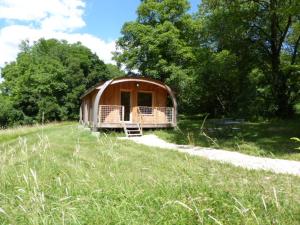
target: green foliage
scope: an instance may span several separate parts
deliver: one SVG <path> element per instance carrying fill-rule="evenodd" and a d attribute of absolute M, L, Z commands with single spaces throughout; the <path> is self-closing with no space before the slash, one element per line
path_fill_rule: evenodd
<path fill-rule="evenodd" d="M 193 30 L 189 24 L 193 22 L 191 16 L 187 13 L 189 8 L 189 4 L 187 0 L 182 0 L 178 1 L 172 0 L 162 1 L 151 0 L 147 1 L 142 1 L 137 11 L 138 17 L 136 21 L 125 23 L 122 29 L 122 37 L 117 41 L 118 47 L 121 51 L 115 52 L 115 59 L 120 63 L 125 64 L 127 70 L 139 70 L 141 74 L 164 81 L 172 85 L 175 90 L 180 92 L 187 81 L 190 70 L 190 65 L 194 62 L 195 58 L 190 45 L 189 47 L 187 34 Z"/>
<path fill-rule="evenodd" d="M 201 0 L 198 13 L 192 15 L 188 13 L 189 5 L 187 0 L 176 1 L 172 0 L 144 0 L 138 8 L 136 21 L 124 23 L 122 34 L 117 43 L 120 50 L 115 53 L 115 58 L 119 64 L 124 64 L 128 70 L 137 69 L 142 74 L 165 81 L 172 86 L 177 95 L 180 111 L 191 113 L 201 113 L 208 112 L 213 116 L 240 115 L 244 117 L 255 118 L 262 116 L 293 116 L 293 105 L 299 100 L 300 92 L 299 74 L 300 70 L 299 48 L 300 42 L 300 9 L 296 0 L 243 1 L 239 0 L 230 1 L 224 0 Z"/>
<path fill-rule="evenodd" d="M 206 31 L 211 39 L 210 40 L 217 50 L 221 49 L 225 49 L 229 50 L 239 58 L 238 68 L 241 74 L 243 73 L 247 75 L 254 69 L 258 68 L 263 75 L 262 79 L 256 85 L 257 91 L 254 97 L 258 97 L 259 101 L 264 100 L 265 107 L 261 104 L 261 114 L 267 113 L 269 115 L 285 116 L 293 114 L 292 106 L 300 94 L 295 90 L 299 89 L 299 82 L 294 79 L 297 68 L 295 65 L 297 59 L 300 34 L 297 27 L 299 23 L 299 8 L 297 1 L 277 1 L 273 0 L 267 1 L 243 1 L 237 0 L 229 2 L 221 1 L 202 1 L 200 15 Z M 255 98 L 254 105 L 257 102 Z M 291 69 L 286 68 L 294 68 L 295 70 Z"/>
<path fill-rule="evenodd" d="M 0 93 L 0 126 L 1 128 L 5 128 L 9 126 L 14 124 L 17 121 L 21 121 L 24 119 L 24 115 L 20 111 L 16 110 L 13 106 L 13 104 L 7 96 L 2 96 Z"/>
<path fill-rule="evenodd" d="M 275 174 L 271 172 L 248 170 L 169 150 L 164 150 L 136 144 L 130 141 L 117 140 L 114 133 L 104 134 L 97 138 L 92 136 L 90 132 L 79 129 L 77 124 L 62 123 L 64 124 L 50 124 L 45 126 L 25 127 L 0 131 L 0 194 L 0 224 L 132 224 L 216 224 L 216 220 L 221 224 L 297 224 L 300 219 L 299 210 L 300 178 L 295 176 Z"/>
<path fill-rule="evenodd" d="M 26 41 L 21 44 L 21 50 L 15 62 L 8 64 L 3 68 L 2 73 L 4 80 L 2 87 L 2 96 L 8 96 L 12 107 L 21 112 L 24 116 L 25 121 L 30 122 L 41 121 L 43 114 L 46 121 L 61 120 L 73 120 L 78 118 L 78 111 L 80 104 L 80 96 L 85 90 L 101 80 L 107 79 L 110 76 L 105 64 L 94 54 L 90 50 L 79 43 L 73 44 L 69 44 L 65 41 L 60 41 L 53 39 L 47 40 L 41 39 L 30 47 Z M 8 124 L 4 120 L 1 124 Z"/>
<path fill-rule="evenodd" d="M 189 0 L 142 0 L 138 8 L 136 20 L 125 23 L 121 32 L 122 36 L 117 41 L 117 51 L 113 54 L 118 66 L 104 64 L 98 57 L 79 43 L 71 45 L 63 41 L 51 40 L 41 40 L 30 47 L 27 42 L 23 42 L 16 62 L 6 65 L 2 72 L 5 81 L 1 89 L 2 95 L 8 97 L 10 103 L 27 122 L 40 121 L 44 113 L 46 120 L 59 120 L 74 119 L 78 117 L 79 96 L 88 88 L 100 80 L 124 76 L 124 72 L 119 69 L 125 67 L 128 72 L 137 71 L 143 75 L 166 82 L 176 92 L 180 112 L 192 114 L 207 113 L 215 117 L 231 116 L 254 119 L 265 117 L 292 117 L 295 113 L 296 105 L 300 100 L 300 59 L 299 55 L 300 37 L 300 8 L 297 0 L 260 0 L 254 1 L 232 0 L 202 0 L 198 11 L 193 16 L 189 12 Z M 7 120 L 3 124 L 12 123 Z"/>
<path fill-rule="evenodd" d="M 295 137 L 294 137 L 290 139 L 297 142 L 300 142 L 300 139 Z"/>
<path fill-rule="evenodd" d="M 290 138 L 291 140 L 296 142 L 299 143 L 300 142 L 300 138 L 294 137 Z M 295 148 L 299 150 L 300 150 L 300 147 Z"/>
<path fill-rule="evenodd" d="M 106 64 L 107 69 L 109 72 L 109 78 L 113 78 L 122 77 L 126 75 L 127 74 L 118 67 L 118 66 L 111 64 Z"/>
<path fill-rule="evenodd" d="M 237 109 L 241 92 L 240 88 L 240 84 L 239 73 L 237 66 L 237 57 L 233 54 L 226 50 L 224 50 L 219 52 L 210 54 L 207 58 L 202 61 L 199 70 L 199 76 L 196 80 L 201 88 L 198 93 L 200 97 L 199 99 L 199 103 L 200 108 L 212 109 L 208 112 L 212 115 L 225 115 L 229 112 L 233 112 L 236 107 Z"/>

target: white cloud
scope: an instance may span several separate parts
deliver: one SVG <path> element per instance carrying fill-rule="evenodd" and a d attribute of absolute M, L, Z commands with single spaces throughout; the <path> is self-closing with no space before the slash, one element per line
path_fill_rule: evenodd
<path fill-rule="evenodd" d="M 85 25 L 85 23 L 82 18 L 84 11 L 85 4 L 83 0 L 20 0 L 0 0 L 0 19 L 6 19 L 24 21 L 34 21 L 44 28 L 47 28 L 47 25 L 53 25 L 51 21 L 58 22 L 56 25 L 59 26 L 65 25 L 64 30 L 79 28 Z M 58 23 L 62 21 L 62 24 Z"/>
<path fill-rule="evenodd" d="M 71 43 L 80 42 L 98 55 L 100 59 L 107 63 L 114 63 L 111 58 L 112 54 L 111 52 L 115 50 L 115 42 L 113 41 L 107 42 L 93 35 L 86 33 L 79 33 L 74 31 L 86 25 L 83 17 L 85 4 L 84 0 L 13 0 L 0 0 L 0 19 L 9 21 L 6 26 L 0 28 L 0 68 L 7 62 L 13 61 L 16 57 L 19 51 L 19 45 L 22 40 L 29 40 L 31 44 L 41 38 L 56 38 L 60 40 L 64 39 Z"/>

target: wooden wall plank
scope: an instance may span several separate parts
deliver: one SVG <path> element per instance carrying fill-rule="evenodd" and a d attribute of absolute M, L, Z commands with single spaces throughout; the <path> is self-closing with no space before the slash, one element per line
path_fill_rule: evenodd
<path fill-rule="evenodd" d="M 132 82 L 128 82 L 120 83 L 113 84 L 108 86 L 104 92 L 100 100 L 100 105 L 121 105 L 121 91 L 131 91 L 131 106 L 132 122 L 139 122 L 140 120 L 138 113 L 137 102 L 138 91 L 145 92 L 152 92 L 153 103 L 152 107 L 167 107 L 167 100 L 168 92 L 163 88 L 157 86 L 153 84 L 140 82 Z M 93 118 L 91 108 L 97 94 L 98 90 L 94 90 L 83 98 L 84 106 L 83 117 L 85 122 L 89 121 L 91 124 Z M 144 122 L 146 124 L 167 123 L 167 118 L 165 112 L 157 109 L 154 109 L 152 115 L 147 115 L 143 116 Z M 115 111 L 110 114 L 109 118 L 104 119 L 106 123 L 113 122 L 113 123 L 117 122 L 115 117 L 119 114 Z"/>

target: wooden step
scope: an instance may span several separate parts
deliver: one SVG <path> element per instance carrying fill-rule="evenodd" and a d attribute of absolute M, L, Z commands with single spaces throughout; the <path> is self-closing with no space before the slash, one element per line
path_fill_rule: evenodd
<path fill-rule="evenodd" d="M 124 131 L 127 137 L 133 137 L 142 136 L 142 130 L 139 124 L 135 123 L 125 123 L 124 126 Z"/>
<path fill-rule="evenodd" d="M 140 131 L 140 129 L 125 129 L 128 131 Z"/>
<path fill-rule="evenodd" d="M 128 128 L 138 128 L 139 126 L 139 124 L 133 124 L 135 123 L 131 124 L 126 123 L 128 124 L 125 123 L 125 126 Z"/>
<path fill-rule="evenodd" d="M 142 134 L 138 133 L 140 134 L 128 134 L 128 137 L 135 137 L 142 136 Z"/>
<path fill-rule="evenodd" d="M 139 129 L 127 129 L 127 132 L 134 133 L 139 132 L 140 134 L 141 130 Z"/>

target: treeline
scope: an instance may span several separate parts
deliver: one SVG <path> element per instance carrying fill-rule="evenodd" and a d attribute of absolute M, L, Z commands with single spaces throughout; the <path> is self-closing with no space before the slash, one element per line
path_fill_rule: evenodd
<path fill-rule="evenodd" d="M 300 35 L 300 4 L 298 0 L 202 0 L 196 13 L 191 14 L 188 0 L 142 0 L 137 10 L 137 20 L 124 23 L 114 56 L 118 64 L 125 66 L 129 73 L 139 71 L 140 74 L 164 81 L 170 85 L 176 93 L 181 113 L 208 113 L 213 117 L 228 116 L 248 118 L 269 117 L 290 117 L 294 115 L 294 106 L 299 102 L 300 84 L 300 59 L 299 55 Z M 46 120 L 73 120 L 78 119 L 80 101 L 79 97 L 88 88 L 101 80 L 106 80 L 112 77 L 125 75 L 116 66 L 104 64 L 96 55 L 79 43 L 71 44 L 64 41 L 42 39 L 31 46 L 25 40 L 21 45 L 21 50 L 15 62 L 5 65 L 1 72 L 4 81 L 0 85 L 0 126 L 41 122 L 42 118 Z"/>
<path fill-rule="evenodd" d="M 202 0 L 196 13 L 189 13 L 190 6 L 188 0 L 142 0 L 137 10 L 137 17 L 135 21 L 125 23 L 122 29 L 122 35 L 118 41 L 118 50 L 115 54 L 115 59 L 121 64 L 125 64 L 128 70 L 137 70 L 146 75 L 166 82 L 175 89 L 178 97 L 180 111 L 187 113 L 202 113 L 207 112 L 214 116 L 237 116 L 246 118 L 269 117 L 290 117 L 294 115 L 294 106 L 299 101 L 300 79 L 300 60 L 299 56 L 300 28 L 300 0 Z"/>
<path fill-rule="evenodd" d="M 0 75 L 5 79 L 0 85 L 0 126 L 4 127 L 17 124 L 30 124 L 40 122 L 44 119 L 46 121 L 77 120 L 79 115 L 80 97 L 88 88 L 96 84 L 101 80 L 105 80 L 115 76 L 122 76 L 123 74 L 115 65 L 106 65 L 98 57 L 87 48 L 80 43 L 70 44 L 65 41 L 59 41 L 54 39 L 46 40 L 42 39 L 30 46 L 25 40 L 20 46 L 21 50 L 14 62 L 5 65 Z"/>

